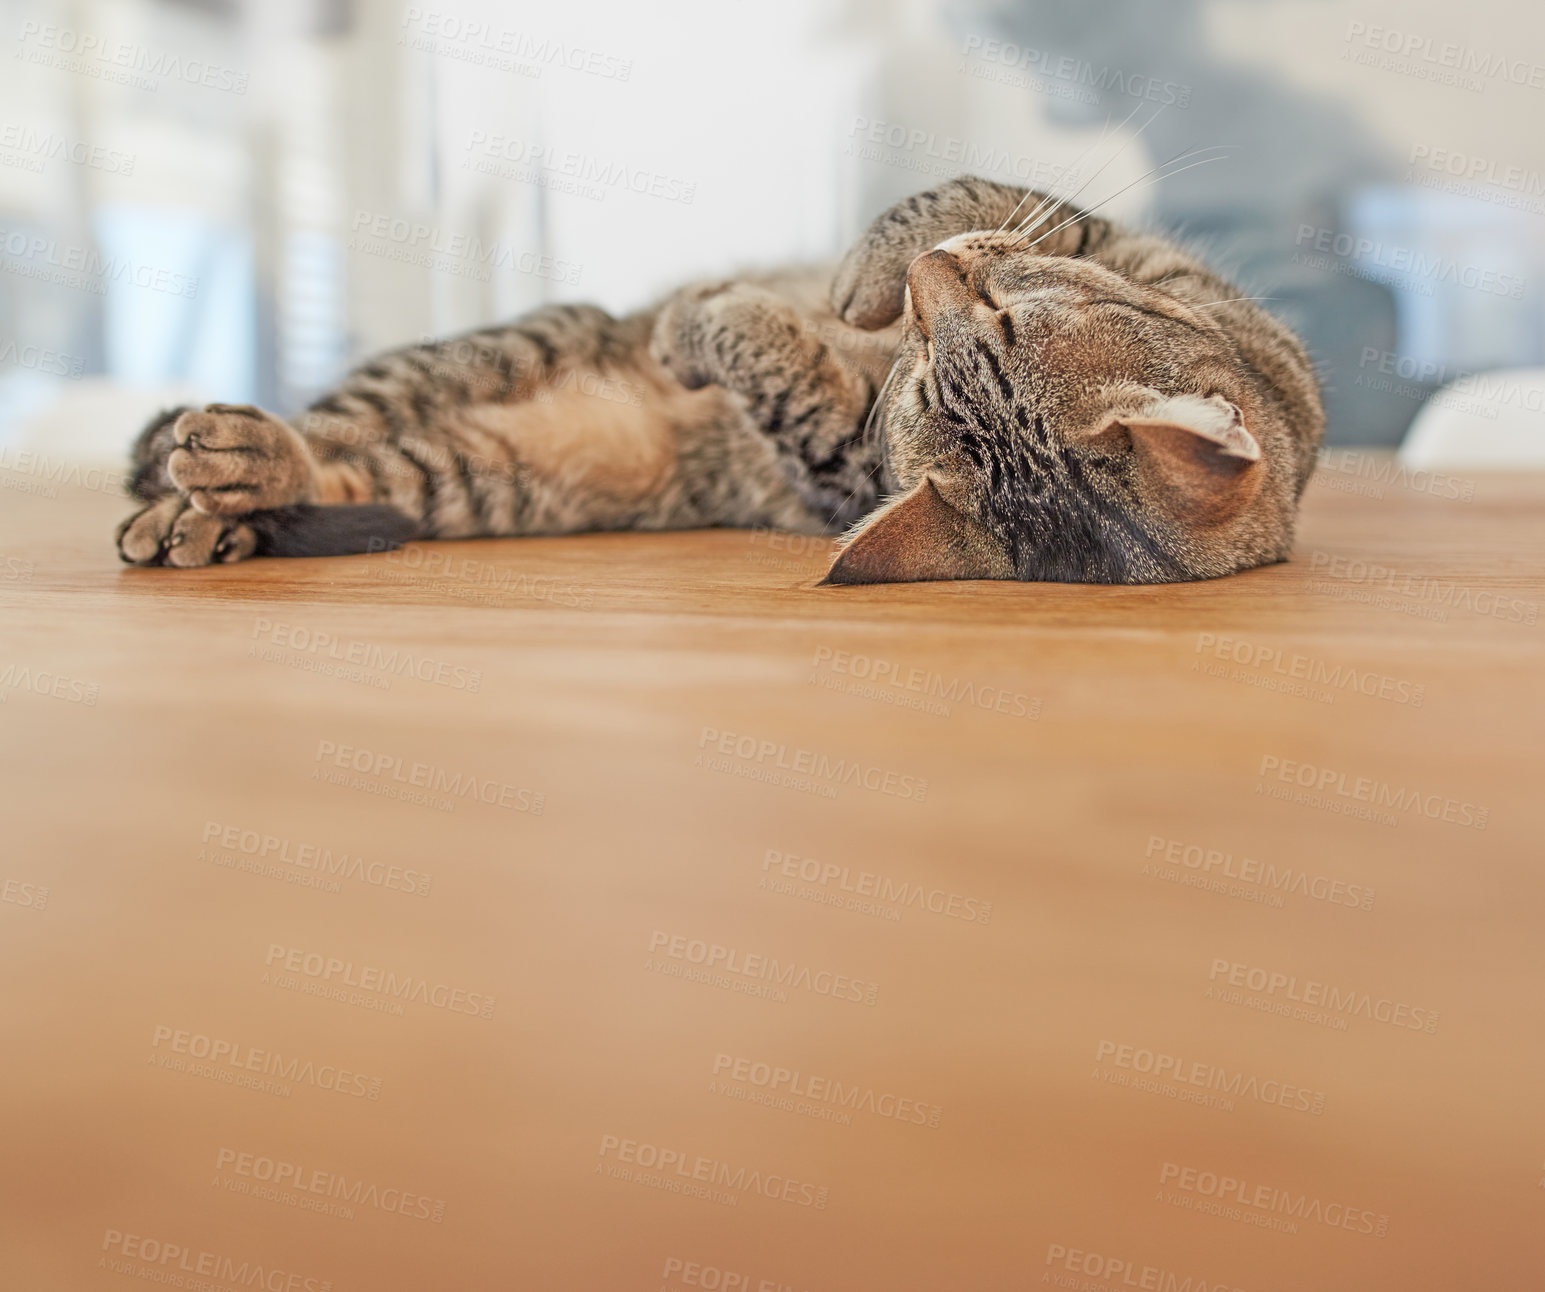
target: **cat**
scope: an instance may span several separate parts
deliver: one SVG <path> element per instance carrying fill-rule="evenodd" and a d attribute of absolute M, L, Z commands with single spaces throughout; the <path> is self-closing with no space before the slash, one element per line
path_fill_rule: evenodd
<path fill-rule="evenodd" d="M 965 176 L 905 200 L 877 218 L 832 273 L 809 269 L 690 285 L 652 309 L 619 319 L 591 306 L 545 306 L 513 323 L 391 352 L 363 365 L 290 423 L 251 406 L 218 404 L 164 413 L 141 432 L 134 449 L 131 492 L 146 505 L 118 529 L 120 556 L 131 564 L 195 567 L 258 555 L 305 556 L 379 550 L 410 539 L 732 526 L 847 534 L 823 584 L 972 579 L 1150 584 L 1217 577 L 1288 558 L 1298 503 L 1325 425 L 1312 364 L 1291 331 L 1175 244 L 1021 188 Z"/>

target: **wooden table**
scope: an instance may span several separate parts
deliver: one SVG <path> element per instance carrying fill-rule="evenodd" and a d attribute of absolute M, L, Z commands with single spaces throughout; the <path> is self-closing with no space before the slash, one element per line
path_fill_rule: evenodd
<path fill-rule="evenodd" d="M 122 500 L 44 465 L 0 473 L 0 721 L 5 840 L 0 876 L 2 1268 L 15 1289 L 221 1288 L 823 1292 L 845 1289 L 1525 1289 L 1545 1271 L 1545 879 L 1540 840 L 1545 477 L 1392 480 L 1387 459 L 1351 457 L 1312 486 L 1293 563 L 1213 583 L 1153 588 L 971 584 L 816 590 L 824 544 L 745 532 L 457 543 L 370 557 L 171 572 L 120 567 L 109 540 Z"/>

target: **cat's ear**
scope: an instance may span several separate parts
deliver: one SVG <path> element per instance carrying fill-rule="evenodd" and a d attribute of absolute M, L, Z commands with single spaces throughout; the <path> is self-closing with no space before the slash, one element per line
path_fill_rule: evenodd
<path fill-rule="evenodd" d="M 982 579 L 1013 579 L 1016 571 L 1005 547 L 982 525 L 947 502 L 932 479 L 926 478 L 916 488 L 881 509 L 852 536 L 824 579 L 823 584 L 857 584 Z"/>
<path fill-rule="evenodd" d="M 1261 446 L 1246 426 L 1240 408 L 1220 396 L 1181 395 L 1158 400 L 1141 414 L 1113 414 L 1094 438 L 1129 437 L 1148 491 L 1175 517 L 1203 523 L 1217 522 L 1232 516 L 1254 497 L 1261 484 Z"/>

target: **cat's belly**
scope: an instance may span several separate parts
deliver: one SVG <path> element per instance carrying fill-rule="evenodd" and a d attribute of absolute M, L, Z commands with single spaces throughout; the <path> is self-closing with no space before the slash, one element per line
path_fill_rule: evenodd
<path fill-rule="evenodd" d="M 543 392 L 538 398 L 515 404 L 479 407 L 464 414 L 472 426 L 504 443 L 535 481 L 614 503 L 637 504 L 659 495 L 673 474 L 677 460 L 676 432 L 668 409 L 659 399 L 645 399 L 628 384 L 615 385 L 611 394 L 588 392 L 577 381 L 574 388 Z"/>
<path fill-rule="evenodd" d="M 464 425 L 499 445 L 518 468 L 531 496 L 529 523 L 541 531 L 563 532 L 579 528 L 607 528 L 622 514 L 633 528 L 667 528 L 709 525 L 764 525 L 810 532 L 821 528 L 787 480 L 771 442 L 753 426 L 737 403 L 722 389 L 687 390 L 649 362 L 627 376 L 582 373 L 523 402 L 466 409 L 460 415 Z"/>

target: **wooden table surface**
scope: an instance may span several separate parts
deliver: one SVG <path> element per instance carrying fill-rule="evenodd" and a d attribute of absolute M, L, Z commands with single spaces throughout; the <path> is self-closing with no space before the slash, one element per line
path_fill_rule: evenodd
<path fill-rule="evenodd" d="M 24 1292 L 169 1286 L 352 1292 L 429 1289 L 778 1292 L 859 1289 L 1511 1290 L 1539 1286 L 1545 1266 L 1545 880 L 1540 841 L 1545 477 L 1389 480 L 1387 459 L 1352 457 L 1312 485 L 1293 562 L 1214 583 L 1152 588 L 982 584 L 816 589 L 825 544 L 745 531 L 454 543 L 384 555 L 173 572 L 122 568 L 109 539 L 125 504 L 94 480 L 25 467 L 0 473 L 1 1068 L 0 1269 Z"/>

